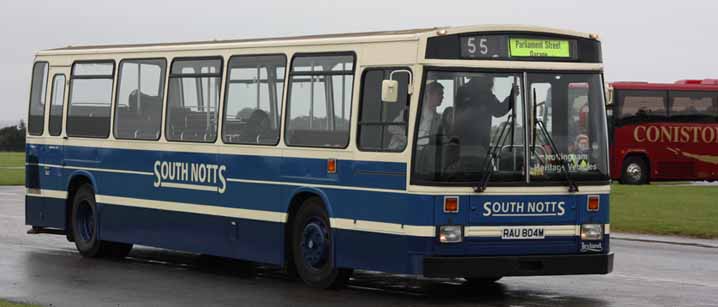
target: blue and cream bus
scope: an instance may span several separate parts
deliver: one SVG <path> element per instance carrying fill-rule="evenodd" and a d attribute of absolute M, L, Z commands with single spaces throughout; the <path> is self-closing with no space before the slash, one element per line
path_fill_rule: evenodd
<path fill-rule="evenodd" d="M 64 234 L 85 257 L 125 257 L 135 244 L 282 266 L 312 286 L 326 288 L 342 285 L 355 269 L 439 277 L 456 277 L 480 284 L 508 276 L 586 274 L 611 273 L 614 259 L 609 247 L 609 166 L 600 41 L 596 35 L 553 29 L 518 26 L 471 26 L 365 33 L 182 43 L 66 47 L 38 52 L 34 61 L 29 106 L 26 170 L 26 222 L 34 233 Z"/>

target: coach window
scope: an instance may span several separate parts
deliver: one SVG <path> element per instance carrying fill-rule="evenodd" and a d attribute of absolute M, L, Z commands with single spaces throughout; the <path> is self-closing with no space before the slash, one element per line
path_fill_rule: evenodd
<path fill-rule="evenodd" d="M 223 127 L 223 139 L 225 143 L 276 145 L 279 138 L 281 104 L 286 66 L 286 57 L 282 55 L 262 55 L 258 56 L 237 56 L 230 58 L 228 66 L 228 78 L 226 84 L 226 94 Z"/>
<path fill-rule="evenodd" d="M 389 151 L 396 152 L 403 151 L 406 145 L 407 135 L 407 124 L 409 112 L 409 97 L 407 88 L 409 77 L 407 73 L 397 73 L 393 75 L 393 79 L 399 81 L 398 98 L 397 103 L 387 103 L 381 100 L 382 80 L 388 80 L 393 69 L 371 69 L 363 73 L 360 111 L 359 115 L 358 148 L 364 151 Z"/>
<path fill-rule="evenodd" d="M 73 65 L 72 69 L 67 126 L 67 135 L 80 137 L 105 138 L 109 136 L 110 124 L 110 117 L 114 71 L 114 61 L 99 61 L 97 62 L 78 62 Z"/>
<path fill-rule="evenodd" d="M 621 120 L 648 120 L 652 119 L 659 120 L 663 120 L 667 117 L 666 98 L 666 91 L 641 91 L 625 90 L 618 92 L 619 110 L 618 118 Z"/>
<path fill-rule="evenodd" d="M 354 55 L 349 53 L 325 55 L 298 55 L 294 57 L 290 77 L 290 85 L 288 97 L 286 130 L 285 135 L 287 145 L 294 146 L 341 148 L 348 146 L 354 66 Z"/>
<path fill-rule="evenodd" d="M 115 109 L 114 134 L 117 139 L 155 140 L 159 139 L 161 127 L 162 107 L 164 91 L 164 81 L 166 62 L 162 59 L 149 59 L 147 60 L 123 60 L 120 64 L 118 72 L 118 85 Z"/>
<path fill-rule="evenodd" d="M 222 64 L 222 58 L 195 58 L 193 59 L 179 59 L 174 61 L 171 68 L 169 80 L 167 115 L 166 126 L 166 136 L 168 140 L 175 141 L 202 142 L 215 142 L 217 133 L 217 114 L 219 102 Z"/>
<path fill-rule="evenodd" d="M 63 110 L 65 87 L 65 75 L 61 74 L 56 74 L 53 78 L 53 85 L 51 93 L 51 100 L 49 120 L 49 131 L 50 135 L 55 136 L 59 136 L 62 131 L 63 114 Z"/>
<path fill-rule="evenodd" d="M 714 122 L 716 119 L 716 110 L 718 106 L 715 95 L 709 92 L 684 92 L 674 91 L 670 93 L 671 100 L 670 111 L 669 113 L 672 121 L 678 121 L 693 122 L 697 121 L 704 122 Z"/>
<path fill-rule="evenodd" d="M 28 123 L 28 132 L 32 135 L 42 135 L 44 128 L 44 121 L 45 103 L 47 87 L 48 69 L 48 62 L 36 62 L 33 67 L 33 71 L 31 85 L 31 92 Z"/>

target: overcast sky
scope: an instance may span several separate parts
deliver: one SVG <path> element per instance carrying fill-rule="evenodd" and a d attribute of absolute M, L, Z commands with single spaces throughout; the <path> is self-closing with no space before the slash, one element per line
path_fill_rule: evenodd
<path fill-rule="evenodd" d="M 421 27 L 485 24 L 523 24 L 556 27 L 600 34 L 603 45 L 607 81 L 631 80 L 670 82 L 687 78 L 718 78 L 718 0 L 649 1 L 606 0 L 600 1 L 444 1 L 390 0 L 332 1 L 244 1 L 182 0 L 166 1 L 135 0 L 113 1 L 34 1 L 3 1 L 0 5 L 0 91 L 0 121 L 15 120 L 26 117 L 29 81 L 33 57 L 36 51 L 70 45 L 161 42 L 220 39 L 401 29 Z"/>

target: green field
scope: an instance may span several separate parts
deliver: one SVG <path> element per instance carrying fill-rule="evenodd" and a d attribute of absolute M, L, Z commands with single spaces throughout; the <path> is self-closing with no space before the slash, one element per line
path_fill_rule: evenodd
<path fill-rule="evenodd" d="M 24 170 L 25 152 L 0 152 L 0 185 L 24 185 Z"/>
<path fill-rule="evenodd" d="M 11 302 L 1 299 L 0 300 L 0 307 L 31 307 L 40 306 L 38 305 L 29 304 L 21 303 L 17 303 Z"/>
<path fill-rule="evenodd" d="M 667 235 L 688 236 L 702 238 L 718 238 L 718 186 L 689 186 L 674 184 L 657 184 L 633 186 L 616 184 L 612 186 L 611 203 L 611 231 Z"/>

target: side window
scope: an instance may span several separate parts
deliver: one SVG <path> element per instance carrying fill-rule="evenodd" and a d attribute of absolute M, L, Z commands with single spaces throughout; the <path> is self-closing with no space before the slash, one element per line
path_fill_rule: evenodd
<path fill-rule="evenodd" d="M 166 138 L 172 141 L 215 142 L 217 133 L 217 114 L 219 103 L 222 63 L 222 58 L 203 59 L 183 59 L 175 60 L 172 65 L 169 78 L 168 101 L 166 125 Z"/>
<path fill-rule="evenodd" d="M 123 60 L 120 64 L 118 72 L 118 83 L 115 112 L 114 134 L 117 139 L 159 140 L 161 126 L 166 62 L 162 59 L 153 59 L 151 60 Z"/>
<path fill-rule="evenodd" d="M 53 77 L 53 85 L 51 95 L 51 100 L 49 122 L 49 131 L 50 135 L 54 136 L 58 136 L 62 133 L 63 113 L 64 98 L 65 88 L 65 75 L 58 74 Z"/>
<path fill-rule="evenodd" d="M 46 62 L 36 62 L 33 67 L 33 70 L 31 86 L 30 100 L 28 124 L 28 132 L 32 135 L 42 135 L 44 128 L 44 120 L 45 104 L 47 85 L 48 72 L 49 64 Z"/>
<path fill-rule="evenodd" d="M 663 118 L 667 117 L 666 100 L 666 94 L 662 91 L 636 91 L 627 90 L 618 92 L 619 104 L 619 113 L 617 117 L 620 119 L 645 118 L 649 117 L 656 118 Z"/>
<path fill-rule="evenodd" d="M 281 104 L 286 66 L 286 55 L 266 55 L 264 56 L 237 56 L 230 58 L 228 66 L 228 76 L 226 87 L 223 129 L 223 139 L 225 143 L 274 145 L 278 143 L 281 114 Z"/>
<path fill-rule="evenodd" d="M 681 92 L 675 91 L 670 93 L 671 100 L 670 111 L 669 113 L 672 120 L 686 121 L 703 120 L 713 121 L 717 118 L 716 110 L 718 110 L 718 102 L 715 95 L 709 92 Z"/>
<path fill-rule="evenodd" d="M 287 125 L 285 136 L 287 145 L 297 146 L 341 148 L 348 146 L 354 71 L 354 54 L 335 54 L 333 55 L 298 55 L 294 57 L 290 74 L 290 84 L 287 111 Z"/>
<path fill-rule="evenodd" d="M 68 116 L 67 123 L 67 135 L 71 136 L 101 138 L 105 138 L 109 136 L 110 126 L 110 116 L 113 85 L 114 69 L 114 62 L 110 61 L 103 61 L 101 62 L 81 62 L 73 64 L 71 79 Z"/>
<path fill-rule="evenodd" d="M 392 151 L 396 152 L 403 151 L 406 146 L 407 134 L 407 125 L 409 113 L 409 97 L 407 89 L 409 77 L 408 73 L 395 73 L 393 79 L 398 81 L 399 85 L 398 91 L 399 95 L 397 103 L 386 103 L 381 100 L 382 80 L 388 80 L 393 69 L 370 69 L 363 74 L 360 111 L 359 115 L 358 148 L 364 151 Z"/>

